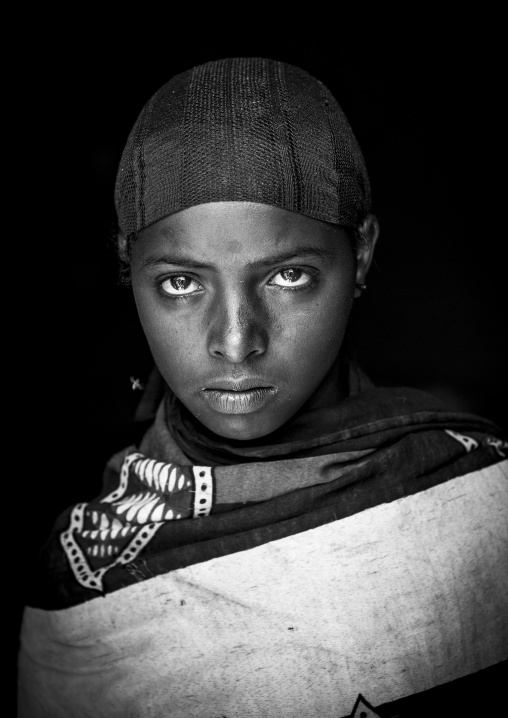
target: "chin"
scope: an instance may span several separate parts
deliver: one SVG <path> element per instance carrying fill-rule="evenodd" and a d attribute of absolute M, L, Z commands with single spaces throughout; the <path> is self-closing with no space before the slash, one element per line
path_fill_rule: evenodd
<path fill-rule="evenodd" d="M 202 417 L 201 420 L 208 429 L 221 437 L 232 440 L 243 441 L 255 440 L 261 438 L 270 434 L 281 426 L 283 422 L 268 422 L 261 417 L 244 416 L 230 416 L 225 420 L 223 416 L 219 420 L 213 419 L 204 423 Z"/>

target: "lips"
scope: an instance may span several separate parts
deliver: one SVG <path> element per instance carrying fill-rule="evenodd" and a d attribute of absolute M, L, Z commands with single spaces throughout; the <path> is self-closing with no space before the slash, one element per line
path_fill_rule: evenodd
<path fill-rule="evenodd" d="M 238 378 L 231 378 L 213 379 L 207 382 L 207 384 L 203 391 L 214 390 L 236 392 L 243 392 L 261 388 L 275 388 L 259 377 L 240 377 Z"/>
<path fill-rule="evenodd" d="M 206 387 L 201 390 L 201 395 L 204 400 L 211 408 L 220 413 L 231 414 L 242 414 L 254 412 L 264 407 L 277 393 L 277 389 L 256 377 L 246 377 L 239 379 L 221 379 L 209 381 Z"/>

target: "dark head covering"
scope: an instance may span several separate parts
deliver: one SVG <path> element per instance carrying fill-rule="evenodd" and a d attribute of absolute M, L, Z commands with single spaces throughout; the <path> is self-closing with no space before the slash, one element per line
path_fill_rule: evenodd
<path fill-rule="evenodd" d="M 362 153 L 344 114 L 329 91 L 323 84 L 301 69 L 278 61 L 256 58 L 230 58 L 207 63 L 177 75 L 157 91 L 142 110 L 127 141 L 117 175 L 115 199 L 120 229 L 128 236 L 166 216 L 193 205 L 218 201 L 248 201 L 269 204 L 343 226 L 356 227 L 360 219 L 370 208 L 370 186 Z"/>

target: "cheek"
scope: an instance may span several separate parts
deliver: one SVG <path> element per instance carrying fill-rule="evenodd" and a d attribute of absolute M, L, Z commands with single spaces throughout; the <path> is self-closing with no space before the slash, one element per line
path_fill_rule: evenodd
<path fill-rule="evenodd" d="M 300 357 L 314 357 L 318 363 L 330 354 L 336 355 L 342 342 L 353 303 L 353 287 L 348 284 L 339 293 L 330 289 L 320 300 L 299 308 L 297 312 L 293 310 L 283 317 L 279 317 L 282 330 L 280 334 L 280 341 L 293 354 L 295 361 Z"/>
<path fill-rule="evenodd" d="M 184 375 L 189 371 L 200 351 L 199 340 L 203 333 L 197 332 L 188 318 L 182 319 L 178 314 L 163 307 L 147 293 L 140 291 L 134 293 L 139 318 L 156 364 L 166 380 L 169 382 L 171 378 L 180 375 Z"/>

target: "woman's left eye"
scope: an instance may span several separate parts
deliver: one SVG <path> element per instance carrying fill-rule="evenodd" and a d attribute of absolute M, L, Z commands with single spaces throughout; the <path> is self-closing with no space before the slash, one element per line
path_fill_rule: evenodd
<path fill-rule="evenodd" d="M 270 284 L 286 288 L 301 287 L 310 284 L 311 280 L 311 277 L 309 273 L 299 268 L 288 268 L 279 271 L 276 275 L 274 275 L 270 281 Z"/>
<path fill-rule="evenodd" d="M 163 291 L 167 294 L 174 297 L 190 295 L 201 288 L 201 286 L 194 278 L 184 275 L 174 275 L 162 281 L 160 285 Z"/>

